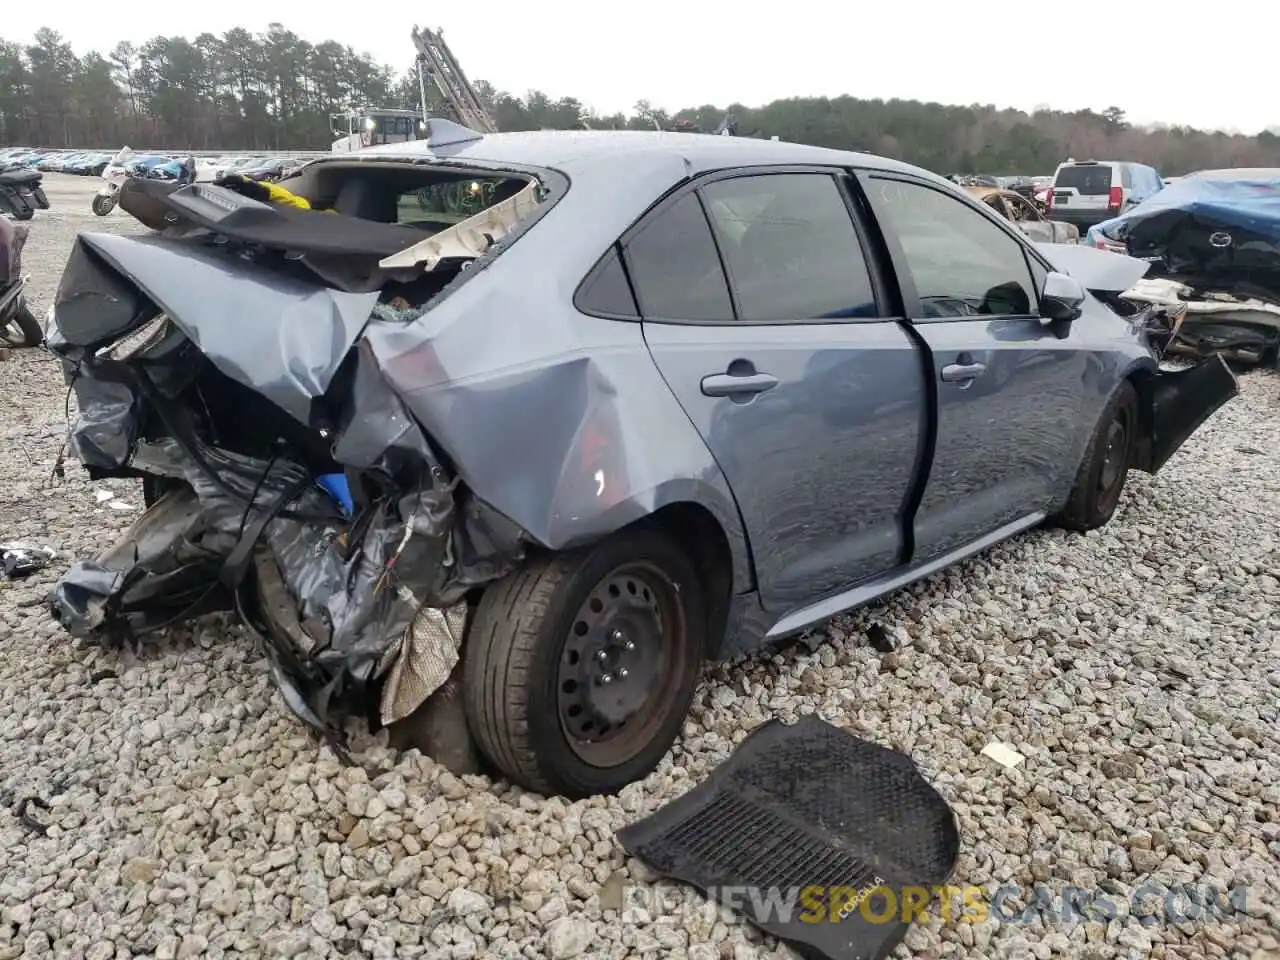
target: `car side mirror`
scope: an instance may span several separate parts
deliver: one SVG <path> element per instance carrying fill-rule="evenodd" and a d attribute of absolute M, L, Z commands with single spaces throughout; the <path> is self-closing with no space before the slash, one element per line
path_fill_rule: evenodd
<path fill-rule="evenodd" d="M 1040 315 L 1045 319 L 1061 322 L 1071 322 L 1080 317 L 1087 292 L 1077 279 L 1071 276 L 1056 272 L 1049 272 L 1045 280 L 1040 299 Z"/>

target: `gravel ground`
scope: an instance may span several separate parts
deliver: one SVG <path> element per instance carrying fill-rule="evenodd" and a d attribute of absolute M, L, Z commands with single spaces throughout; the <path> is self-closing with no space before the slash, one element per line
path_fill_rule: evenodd
<path fill-rule="evenodd" d="M 1095 535 L 1033 532 L 827 628 L 824 646 L 709 670 L 679 744 L 655 774 L 617 797 L 570 804 L 528 795 L 482 778 L 458 779 L 416 754 L 398 755 L 366 736 L 360 756 L 375 772 L 342 768 L 286 711 L 246 636 L 223 620 L 176 631 L 134 656 L 81 647 L 54 629 L 39 602 L 69 558 L 103 549 L 137 513 L 100 506 L 73 462 L 63 483 L 48 479 L 64 429 L 64 390 L 55 364 L 32 352 L 0 365 L 7 400 L 0 457 L 0 539 L 32 540 L 58 549 L 61 558 L 32 580 L 0 585 L 0 902 L 0 957 L 246 956 L 743 958 L 793 955 L 729 916 L 704 910 L 602 911 L 599 888 L 654 879 L 617 849 L 612 833 L 705 777 L 758 722 L 812 713 L 911 754 L 958 811 L 964 837 L 957 882 L 995 888 L 1011 883 L 1108 890 L 1120 912 L 1111 923 L 1007 925 L 933 921 L 912 931 L 897 957 L 1280 957 L 1280 613 L 1280 376 L 1258 372 L 1156 479 L 1134 474 L 1114 523 Z M 47 176 L 53 209 L 37 217 L 27 253 L 38 314 L 48 305 L 76 229 L 131 230 L 127 215 L 94 218 L 87 209 L 93 181 Z M 1244 914 L 1223 922 L 1142 923 L 1124 907 L 1138 886 L 1182 882 L 1249 885 Z M 11 811 L 20 797 L 41 796 L 47 834 L 30 831 Z M 883 623 L 904 645 L 894 654 L 876 654 L 863 639 L 871 622 Z M 978 753 L 992 739 L 1008 742 L 1027 757 L 1010 771 Z M 117 500 L 140 506 L 136 484 L 116 483 Z"/>

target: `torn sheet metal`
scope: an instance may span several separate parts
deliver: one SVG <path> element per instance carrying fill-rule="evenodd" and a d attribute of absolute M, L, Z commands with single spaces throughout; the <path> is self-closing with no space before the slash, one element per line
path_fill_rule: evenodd
<path fill-rule="evenodd" d="M 1124 298 L 1140 302 L 1155 303 L 1183 308 L 1188 314 L 1200 317 L 1222 316 L 1243 322 L 1280 329 L 1280 305 L 1255 298 L 1239 298 L 1226 294 L 1207 294 L 1197 298 L 1194 288 L 1169 279 L 1153 278 L 1141 281 L 1123 294 Z"/>
<path fill-rule="evenodd" d="M 488 251 L 492 245 L 507 235 L 539 205 L 541 187 L 536 181 L 532 181 L 514 196 L 491 206 L 435 235 L 382 260 L 380 266 L 385 269 L 398 269 L 418 266 L 427 271 L 433 270 L 445 258 L 478 258 Z"/>
<path fill-rule="evenodd" d="M 345 294 L 290 273 L 272 271 L 205 241 L 89 235 L 78 240 L 54 307 L 55 349 L 77 394 L 81 414 L 72 434 L 73 451 L 93 475 L 166 477 L 181 484 L 145 513 L 118 546 L 97 558 L 75 564 L 50 595 L 54 616 L 74 635 L 108 642 L 140 635 L 228 605 L 264 626 L 284 698 L 306 723 L 327 727 L 334 707 L 382 683 L 382 718 L 389 723 L 411 714 L 447 677 L 458 661 L 468 590 L 505 574 L 523 557 L 523 531 L 459 485 L 383 377 L 365 342 L 353 349 L 375 309 L 377 294 Z M 246 387 L 262 402 L 253 419 L 292 418 L 305 424 L 318 412 L 326 430 L 300 449 L 285 437 L 273 455 L 249 456 L 218 445 L 207 405 Z M 119 363 L 107 349 L 158 309 L 167 314 L 174 330 L 146 347 L 146 368 Z M 325 397 L 339 375 L 342 388 Z"/>
<path fill-rule="evenodd" d="M 147 441 L 126 428 L 103 453 L 98 423 L 133 427 L 132 394 L 120 384 L 95 380 L 91 363 L 79 375 L 84 413 L 75 433 L 79 447 L 103 465 L 186 482 L 150 509 L 116 548 L 99 558 L 75 564 L 50 596 L 55 616 L 72 635 L 114 640 L 136 636 L 227 605 L 246 579 L 256 579 L 259 611 L 274 645 L 273 668 L 290 704 L 307 724 L 328 723 L 334 704 L 357 699 L 382 680 L 382 721 L 390 723 L 408 716 L 447 679 L 458 660 L 469 588 L 506 574 L 523 555 L 520 529 L 457 486 L 423 434 L 381 376 L 362 343 L 337 424 L 332 450 L 348 474 L 319 473 L 284 455 L 269 461 L 214 447 L 193 436 Z"/>
<path fill-rule="evenodd" d="M 379 295 L 349 293 L 230 257 L 226 253 L 194 243 L 175 245 L 157 237 L 130 237 L 105 234 L 81 234 L 72 255 L 75 271 L 63 280 L 55 306 L 58 326 L 69 343 L 79 346 L 100 342 L 130 327 L 142 306 L 139 295 L 129 292 L 131 279 L 190 339 L 199 350 L 228 377 L 256 391 L 305 424 L 309 422 L 312 401 L 324 394 L 337 370 L 365 326 Z M 104 269 L 92 260 L 106 261 L 112 269 Z"/>
<path fill-rule="evenodd" d="M 1158 471 L 1213 413 L 1239 392 L 1239 383 L 1220 355 L 1212 355 L 1192 367 L 1180 370 L 1161 370 L 1152 380 L 1150 413 L 1152 433 L 1149 461 L 1140 467 L 1150 473 Z"/>
<path fill-rule="evenodd" d="M 271 464 L 205 446 L 193 457 L 175 439 L 139 443 L 131 465 L 152 474 L 180 477 L 187 483 L 145 513 L 122 543 L 98 559 L 77 563 L 52 592 L 54 614 L 73 636 L 112 638 L 135 636 L 191 616 L 183 611 L 202 600 L 239 588 L 232 574 L 246 531 L 259 531 L 287 591 L 287 606 L 301 629 L 301 643 L 279 662 L 299 697 L 317 717 L 326 718 L 331 700 L 364 690 L 390 670 L 398 676 L 387 711 L 395 720 L 416 708 L 448 674 L 457 656 L 457 635 L 445 636 L 452 646 L 432 651 L 423 645 L 441 637 L 429 631 L 430 618 L 419 614 L 432 588 L 446 582 L 453 512 L 450 490 L 443 486 L 369 504 L 360 519 L 348 526 L 324 491 L 300 465 L 281 460 Z M 402 642 L 417 620 L 419 626 L 409 645 Z M 266 611 L 268 621 L 279 619 L 279 611 Z M 212 478 L 198 460 L 215 467 Z M 270 601 L 270 584 L 259 584 Z"/>
<path fill-rule="evenodd" d="M 137 519 L 122 541 L 96 559 L 76 562 L 62 578 L 49 597 L 54 618 L 74 636 L 85 638 L 97 635 L 103 641 L 114 642 L 152 632 L 180 619 L 228 606 L 227 597 L 216 589 L 218 572 L 224 557 L 235 543 L 231 536 L 213 526 L 196 509 L 196 494 L 184 488 L 169 495 Z"/>
<path fill-rule="evenodd" d="M 1125 300 L 1164 308 L 1180 317 L 1169 347 L 1172 351 L 1205 356 L 1220 352 L 1235 359 L 1246 359 L 1257 362 L 1280 345 L 1280 305 L 1255 298 L 1233 296 L 1229 293 L 1198 292 L 1190 286 L 1167 278 L 1149 278 L 1140 281 L 1122 295 Z"/>
<path fill-rule="evenodd" d="M 1117 293 L 1128 290 L 1146 274 L 1150 267 L 1149 263 L 1130 257 L 1077 244 L 1035 243 L 1036 248 L 1050 261 L 1056 271 L 1075 277 L 1088 290 Z"/>
<path fill-rule="evenodd" d="M 70 447 L 75 458 L 89 470 L 113 471 L 123 467 L 132 455 L 138 424 L 139 396 L 129 384 L 94 379 L 69 373 L 80 416 L 70 436 Z"/>

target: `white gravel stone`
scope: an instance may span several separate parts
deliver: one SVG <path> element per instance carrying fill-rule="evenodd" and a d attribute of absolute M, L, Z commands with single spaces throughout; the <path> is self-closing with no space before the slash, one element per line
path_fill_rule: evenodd
<path fill-rule="evenodd" d="M 74 462 L 61 483 L 48 480 L 65 430 L 61 373 L 45 354 L 16 352 L 0 369 L 9 405 L 0 429 L 0 538 L 47 544 L 61 555 L 48 570 L 0 590 L 0 957 L 190 957 L 273 956 L 548 957 L 784 958 L 792 954 L 729 914 L 687 908 L 695 899 L 674 897 L 623 924 L 599 892 L 658 879 L 616 847 L 612 833 L 706 778 L 755 724 L 814 712 L 871 740 L 909 752 L 955 808 L 964 838 L 955 882 L 985 887 L 1080 884 L 1123 901 L 1145 884 L 1248 884 L 1244 914 L 1223 925 L 1200 920 L 1145 926 L 1126 906 L 1112 923 L 1007 925 L 930 921 L 910 933 L 919 957 L 1069 956 L 1079 958 L 1277 956 L 1280 917 L 1280 431 L 1280 375 L 1259 371 L 1242 378 L 1242 395 L 1214 416 L 1156 478 L 1134 473 L 1113 524 L 1087 536 L 1036 530 L 828 626 L 821 646 L 709 668 L 677 746 L 652 775 L 613 798 L 551 801 L 477 777 L 455 777 L 416 753 L 396 754 L 381 739 L 358 733 L 359 770 L 344 768 L 284 707 L 250 638 L 226 619 L 212 619 L 116 652 L 77 643 L 51 624 L 41 600 L 70 559 L 109 546 L 134 516 L 102 507 Z M 92 178 L 46 176 L 53 209 L 36 216 L 26 254 L 37 315 L 49 304 L 76 229 L 139 232 L 128 215 L 91 216 Z M 27 830 L 10 811 L 26 795 L 48 800 L 46 835 Z M 1027 759 L 1006 772 L 979 754 L 989 741 L 1007 742 Z M 873 622 L 895 637 L 895 652 L 878 655 L 863 640 Z M 105 483 L 124 502 L 141 502 L 135 482 Z"/>

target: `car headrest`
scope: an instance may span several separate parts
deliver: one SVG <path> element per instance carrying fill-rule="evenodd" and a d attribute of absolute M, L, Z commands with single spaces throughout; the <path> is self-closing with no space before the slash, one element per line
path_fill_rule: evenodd
<path fill-rule="evenodd" d="M 394 192 L 364 177 L 353 177 L 343 184 L 336 196 L 332 208 L 336 213 L 361 219 L 385 223 L 396 223 L 397 199 Z"/>

